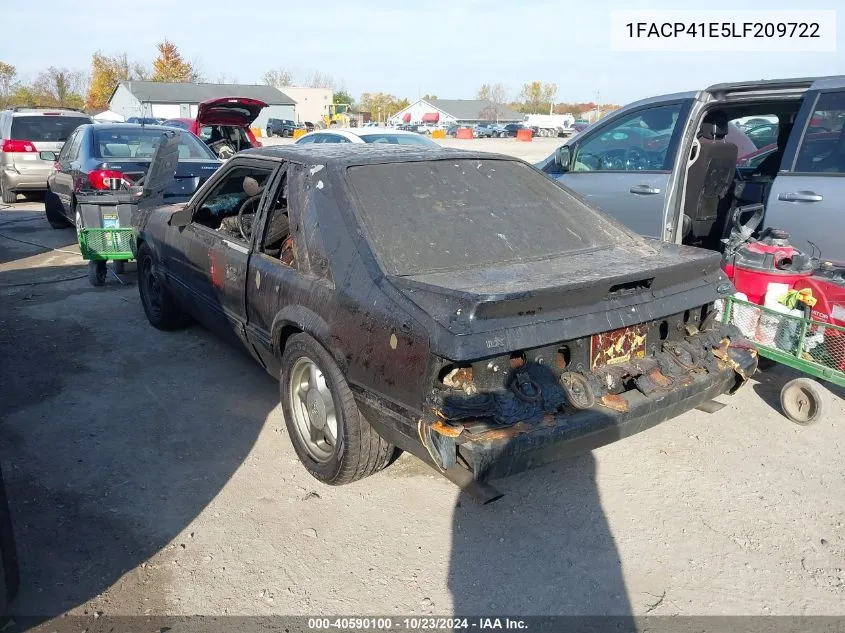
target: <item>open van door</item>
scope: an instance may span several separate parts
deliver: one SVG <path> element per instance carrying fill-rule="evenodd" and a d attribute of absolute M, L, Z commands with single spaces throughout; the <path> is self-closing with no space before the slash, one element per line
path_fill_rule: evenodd
<path fill-rule="evenodd" d="M 773 183 L 766 204 L 764 226 L 787 230 L 795 247 L 808 252 L 815 246 L 820 250 L 823 259 L 845 263 L 845 241 L 841 238 L 845 231 L 845 159 L 845 76 L 816 80 L 806 94 L 786 147 L 779 171 Z"/>

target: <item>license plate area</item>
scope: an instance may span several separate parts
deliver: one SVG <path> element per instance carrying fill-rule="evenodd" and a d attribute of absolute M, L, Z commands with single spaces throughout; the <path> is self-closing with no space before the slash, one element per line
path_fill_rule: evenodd
<path fill-rule="evenodd" d="M 645 357 L 647 352 L 647 325 L 637 325 L 608 332 L 592 335 L 590 343 L 590 364 L 591 370 L 595 370 L 605 365 L 612 365 L 626 363 L 632 360 Z"/>

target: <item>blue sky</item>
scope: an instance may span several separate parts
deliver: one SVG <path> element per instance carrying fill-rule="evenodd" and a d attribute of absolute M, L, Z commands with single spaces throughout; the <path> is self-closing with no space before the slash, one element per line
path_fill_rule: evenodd
<path fill-rule="evenodd" d="M 623 53 L 611 51 L 609 27 L 611 9 L 709 9 L 717 21 L 721 15 L 717 4 L 679 0 L 674 2 L 554 2 L 547 0 L 426 0 L 422 2 L 327 0 L 320 2 L 246 2 L 240 16 L 231 0 L 201 0 L 197 1 L 147 0 L 109 5 L 61 0 L 49 2 L 51 13 L 62 16 L 48 37 L 32 35 L 43 31 L 46 0 L 25 3 L 3 0 L 3 23 L 21 28 L 4 28 L 2 60 L 17 66 L 19 73 L 30 78 L 49 65 L 87 70 L 93 50 L 109 53 L 127 52 L 130 58 L 150 62 L 155 56 L 155 43 L 166 37 L 177 43 L 185 58 L 195 61 L 210 82 L 222 76 L 244 83 L 258 83 L 264 70 L 284 66 L 305 73 L 315 70 L 331 73 L 356 97 L 363 91 L 381 91 L 412 99 L 427 92 L 446 98 L 472 98 L 480 83 L 504 82 L 513 98 L 523 83 L 534 79 L 558 83 L 558 101 L 593 101 L 598 90 L 604 103 L 626 103 L 645 96 L 705 87 L 716 82 L 779 77 L 845 74 L 845 6 L 838 0 L 810 0 L 806 9 L 837 9 L 838 53 L 672 53 Z M 781 0 L 756 1 L 733 0 L 722 7 L 736 9 L 795 9 L 798 3 Z"/>

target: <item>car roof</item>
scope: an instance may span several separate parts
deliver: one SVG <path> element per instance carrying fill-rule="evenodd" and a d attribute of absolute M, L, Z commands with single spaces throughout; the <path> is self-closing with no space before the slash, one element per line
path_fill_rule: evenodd
<path fill-rule="evenodd" d="M 97 124 L 96 128 L 99 130 L 114 129 L 150 129 L 162 131 L 162 132 L 173 131 L 173 129 L 164 125 L 144 125 L 137 123 L 123 123 L 115 122 L 113 123 L 107 123 Z"/>
<path fill-rule="evenodd" d="M 332 143 L 334 144 L 276 145 L 247 149 L 237 153 L 232 160 L 242 157 L 261 157 L 279 161 L 283 160 L 304 164 L 334 164 L 345 166 L 384 163 L 412 162 L 430 160 L 464 159 L 521 161 L 515 157 L 492 153 L 468 150 L 414 145 L 369 144 L 364 143 L 356 144 Z"/>
<path fill-rule="evenodd" d="M 347 138 L 359 137 L 382 134 L 389 134 L 416 137 L 418 133 L 386 127 L 347 128 L 330 127 L 325 129 L 315 130 L 303 136 L 316 136 L 322 134 L 338 134 Z"/>
<path fill-rule="evenodd" d="M 59 107 L 41 107 L 37 108 L 23 107 L 16 107 L 2 111 L 14 117 L 19 116 L 35 116 L 39 115 L 46 116 L 71 116 L 83 118 L 91 118 L 91 116 L 84 112 L 79 110 Z"/>

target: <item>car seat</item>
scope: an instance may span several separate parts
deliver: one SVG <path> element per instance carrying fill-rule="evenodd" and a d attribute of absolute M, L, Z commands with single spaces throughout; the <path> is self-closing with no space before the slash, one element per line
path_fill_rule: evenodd
<path fill-rule="evenodd" d="M 730 200 L 727 195 L 735 178 L 738 149 L 736 145 L 727 141 L 728 121 L 726 114 L 722 111 L 713 111 L 706 115 L 699 131 L 697 140 L 698 150 L 687 173 L 684 208 L 684 239 L 709 237 L 715 228 L 723 200 L 729 205 Z"/>

